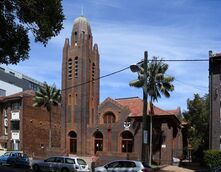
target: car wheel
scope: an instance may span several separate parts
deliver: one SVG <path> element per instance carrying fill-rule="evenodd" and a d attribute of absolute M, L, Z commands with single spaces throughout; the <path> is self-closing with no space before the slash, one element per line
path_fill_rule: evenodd
<path fill-rule="evenodd" d="M 70 171 L 66 168 L 64 168 L 60 171 L 63 172 L 68 172 Z"/>
<path fill-rule="evenodd" d="M 11 165 L 13 168 L 16 167 L 16 163 L 14 162 L 12 162 Z"/>
<path fill-rule="evenodd" d="M 32 168 L 34 172 L 39 172 L 40 170 L 39 166 L 36 164 L 35 165 L 34 164 Z"/>

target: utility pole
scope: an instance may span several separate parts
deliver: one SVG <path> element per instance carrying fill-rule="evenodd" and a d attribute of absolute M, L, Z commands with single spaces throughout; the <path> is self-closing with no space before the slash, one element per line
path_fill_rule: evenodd
<path fill-rule="evenodd" d="M 138 79 L 130 82 L 131 85 L 138 82 L 143 81 L 143 87 L 142 85 L 143 91 L 143 108 L 142 125 L 142 133 L 141 150 L 141 160 L 145 162 L 147 162 L 148 158 L 148 135 L 147 118 L 147 104 L 148 100 L 147 87 L 147 71 L 148 57 L 148 53 L 146 50 L 144 53 L 144 60 L 143 60 L 135 65 L 131 65 L 130 68 L 132 72 L 137 72 L 138 74 Z M 143 68 L 142 66 L 143 64 Z"/>
<path fill-rule="evenodd" d="M 146 50 L 144 53 L 144 73 L 143 78 L 144 76 L 143 94 L 143 116 L 142 121 L 143 121 L 142 125 L 143 123 L 142 130 L 142 161 L 148 162 L 147 161 L 147 156 L 148 146 L 147 148 L 148 142 L 148 137 L 147 120 L 147 107 L 148 103 L 147 105 L 148 100 L 147 91 L 147 65 L 148 61 L 147 60 L 148 56 L 148 52 Z"/>

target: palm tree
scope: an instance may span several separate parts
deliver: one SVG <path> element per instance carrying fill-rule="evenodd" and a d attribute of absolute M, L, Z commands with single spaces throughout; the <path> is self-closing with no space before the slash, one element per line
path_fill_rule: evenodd
<path fill-rule="evenodd" d="M 152 116 L 154 112 L 153 109 L 153 101 L 158 101 L 158 98 L 161 98 L 161 94 L 168 98 L 170 97 L 170 92 L 174 90 L 174 87 L 172 83 L 174 81 L 174 77 L 173 77 L 166 75 L 166 72 L 168 68 L 168 64 L 165 64 L 161 58 L 159 61 L 157 57 L 153 57 L 153 58 L 150 63 L 147 64 L 147 74 L 146 72 L 147 80 L 147 100 L 149 95 L 150 99 L 150 103 L 149 101 L 150 107 L 150 145 L 149 160 L 151 165 L 152 151 Z M 129 85 L 138 88 L 144 88 L 144 82 L 145 84 L 144 75 L 144 65 L 142 62 L 140 68 L 138 75 L 139 73 L 139 75 L 138 79 L 130 82 Z"/>
<path fill-rule="evenodd" d="M 52 144 L 52 137 L 51 133 L 52 127 L 51 128 L 52 112 L 52 107 L 54 106 L 58 106 L 61 100 L 61 97 L 60 90 L 57 90 L 55 85 L 50 86 L 45 82 L 41 88 L 37 91 L 34 98 L 33 99 L 33 106 L 36 107 L 45 107 L 49 114 L 49 148 L 51 148 Z"/>

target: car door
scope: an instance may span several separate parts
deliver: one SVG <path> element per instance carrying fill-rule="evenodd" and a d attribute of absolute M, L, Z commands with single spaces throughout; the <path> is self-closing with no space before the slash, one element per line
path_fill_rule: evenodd
<path fill-rule="evenodd" d="M 106 166 L 107 172 L 122 172 L 122 165 L 121 161 L 117 161 L 113 162 L 109 164 Z"/>
<path fill-rule="evenodd" d="M 136 163 L 132 161 L 124 161 L 123 165 L 123 169 L 122 172 L 137 172 L 138 170 L 136 167 Z"/>
<path fill-rule="evenodd" d="M 63 166 L 64 168 L 64 158 L 62 157 L 57 157 L 55 158 L 54 169 L 56 172 L 61 170 L 62 168 Z"/>
<path fill-rule="evenodd" d="M 16 159 L 17 157 L 15 152 L 11 152 L 8 158 L 7 159 L 7 163 L 11 165 L 15 165 L 16 161 Z"/>
<path fill-rule="evenodd" d="M 65 158 L 65 161 L 64 166 L 73 171 L 77 171 L 75 167 L 76 163 L 75 164 L 75 159 L 69 158 Z"/>
<path fill-rule="evenodd" d="M 49 158 L 43 161 L 45 162 L 42 164 L 41 170 L 45 172 L 49 172 L 53 171 L 51 172 L 55 171 L 55 161 L 56 157 L 51 157 Z"/>
<path fill-rule="evenodd" d="M 18 167 L 19 166 L 21 165 L 21 160 L 22 162 L 21 157 L 22 159 L 22 154 L 20 153 L 16 153 L 15 156 L 16 154 L 15 163 Z"/>

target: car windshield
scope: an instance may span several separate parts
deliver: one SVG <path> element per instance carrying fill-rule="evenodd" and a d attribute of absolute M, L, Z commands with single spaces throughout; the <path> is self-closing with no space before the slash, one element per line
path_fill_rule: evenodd
<path fill-rule="evenodd" d="M 77 159 L 78 164 L 81 165 L 87 165 L 85 161 L 82 159 Z"/>
<path fill-rule="evenodd" d="M 12 152 L 7 152 L 3 155 L 6 156 L 10 156 L 10 153 Z"/>

